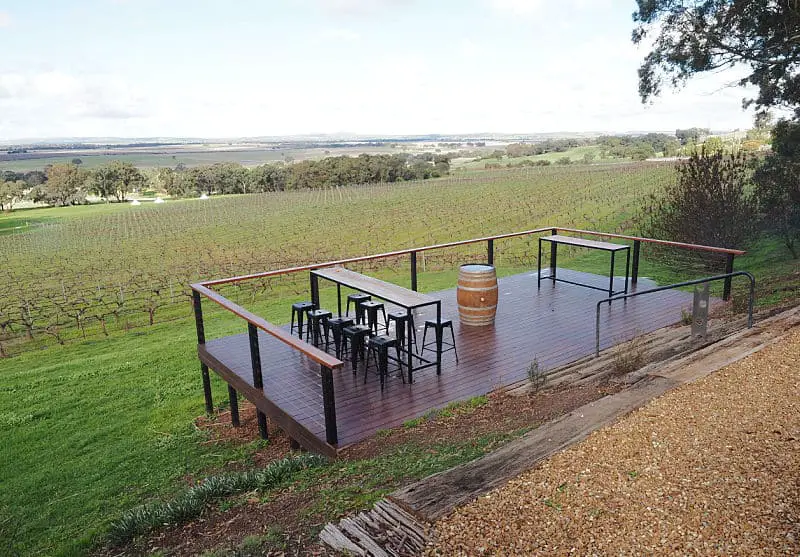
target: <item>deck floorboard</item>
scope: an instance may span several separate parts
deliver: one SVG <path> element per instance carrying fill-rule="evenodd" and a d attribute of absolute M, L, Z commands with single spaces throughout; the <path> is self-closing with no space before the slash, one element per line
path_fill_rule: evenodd
<path fill-rule="evenodd" d="M 595 308 L 597 301 L 605 298 L 604 293 L 578 286 L 544 280 L 539 291 L 535 272 L 500 278 L 498 310 L 494 327 L 462 327 L 458 320 L 455 288 L 429 294 L 442 299 L 442 316 L 452 319 L 459 360 L 457 365 L 453 351 L 444 353 L 441 376 L 437 376 L 434 367 L 414 372 L 414 384 L 405 384 L 393 373 L 387 380 L 385 390 L 381 392 L 377 375 L 371 372 L 365 385 L 363 363 L 354 377 L 349 360 L 342 370 L 334 374 L 334 383 L 339 443 L 338 450 L 371 436 L 379 430 L 394 427 L 434 409 L 525 380 L 528 367 L 535 357 L 542 369 L 552 369 L 591 354 L 595 344 Z M 271 336 L 261 332 L 259 338 L 264 386 L 262 395 L 285 414 L 283 418 L 296 422 L 319 440 L 320 446 L 307 448 L 314 451 L 325 447 L 325 428 L 319 366 Z M 610 308 L 601 308 L 601 349 L 628 340 L 636 334 L 645 333 L 680 322 L 682 308 L 691 307 L 692 296 L 690 292 L 671 290 L 612 303 Z M 199 351 L 201 358 L 224 378 L 235 375 L 252 388 L 253 382 L 247 333 L 207 341 Z M 559 275 L 577 282 L 607 283 L 608 278 L 559 268 Z M 414 316 L 421 345 L 424 319 L 435 318 L 435 308 L 425 308 Z M 641 278 L 637 288 L 642 291 L 655 285 Z M 244 396 L 257 397 L 256 390 L 252 389 Z"/>

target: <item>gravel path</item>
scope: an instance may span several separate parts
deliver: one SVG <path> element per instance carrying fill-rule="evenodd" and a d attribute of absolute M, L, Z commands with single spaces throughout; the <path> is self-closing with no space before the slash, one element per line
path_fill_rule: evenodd
<path fill-rule="evenodd" d="M 597 431 L 585 440 L 437 523 L 437 553 L 448 555 L 500 554 L 505 555 L 557 554 L 596 555 L 686 554 L 717 555 L 800 555 L 800 330 L 771 346 L 699 381 L 664 395 L 612 426 Z"/>

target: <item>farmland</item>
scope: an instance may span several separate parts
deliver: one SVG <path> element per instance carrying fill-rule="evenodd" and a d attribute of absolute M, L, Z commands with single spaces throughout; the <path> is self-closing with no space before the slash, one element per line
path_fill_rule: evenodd
<path fill-rule="evenodd" d="M 199 279 L 250 273 L 310 263 L 519 230 L 549 224 L 607 230 L 622 229 L 643 196 L 671 177 L 671 166 L 627 165 L 484 172 L 435 181 L 216 198 L 134 206 L 115 204 L 12 212 L 8 228 L 19 233 L 0 235 L 3 264 L 0 274 L 0 346 L 5 353 L 140 327 L 188 315 L 188 284 Z M 499 244 L 498 265 L 511 268 L 530 266 L 536 247 L 522 240 Z M 252 301 L 275 298 L 276 289 L 300 295 L 305 287 L 287 280 L 243 286 Z M 425 269 L 454 269 L 461 254 L 454 250 L 428 257 Z M 608 190 L 613 186 L 617 199 L 615 206 L 608 204 Z"/>
<path fill-rule="evenodd" d="M 668 165 L 636 164 L 533 168 L 477 172 L 444 179 L 384 185 L 187 200 L 137 206 L 118 204 L 18 211 L 0 219 L 0 258 L 0 313 L 4 351 L 17 357 L 0 359 L 0 420 L 3 450 L 0 456 L 0 553 L 71 554 L 86 552 L 120 513 L 143 500 L 176 492 L 185 479 L 203 475 L 233 461 L 247 465 L 260 444 L 212 444 L 192 423 L 203 407 L 186 284 L 192 281 L 552 225 L 631 232 L 631 217 L 645 195 L 674 177 Z M 247 283 L 224 293 L 276 323 L 288 322 L 288 301 L 307 296 L 307 275 Z M 482 256 L 485 245 L 438 252 L 422 258 L 420 286 L 427 290 L 453 285 L 457 263 Z M 496 243 L 499 273 L 535 267 L 536 242 L 519 239 Z M 241 331 L 242 323 L 208 307 L 206 328 L 210 337 Z M 391 260 L 365 270 L 407 285 L 407 260 Z M 752 260 L 762 267 L 775 267 L 783 256 L 774 242 Z M 667 273 L 646 261 L 643 273 Z M 222 399 L 223 385 L 215 380 L 216 401 Z"/>

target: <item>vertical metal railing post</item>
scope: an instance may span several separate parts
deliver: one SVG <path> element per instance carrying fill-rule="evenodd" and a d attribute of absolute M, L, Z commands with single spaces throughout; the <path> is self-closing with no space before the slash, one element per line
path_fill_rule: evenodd
<path fill-rule="evenodd" d="M 641 240 L 634 240 L 633 249 L 633 257 L 631 273 L 631 284 L 636 285 L 638 281 L 639 267 Z"/>
<path fill-rule="evenodd" d="M 550 277 L 555 279 L 556 275 L 557 261 L 557 242 L 550 242 Z M 557 235 L 558 231 L 556 228 L 551 229 L 551 235 Z M 552 282 L 555 284 L 555 281 Z"/>
<path fill-rule="evenodd" d="M 240 423 L 239 411 L 238 406 L 238 393 L 229 383 L 228 388 L 229 400 L 231 416 L 231 422 L 234 427 L 239 427 Z"/>
<path fill-rule="evenodd" d="M 197 335 L 198 345 L 205 343 L 204 323 L 202 311 L 201 296 L 197 291 L 193 291 L 192 295 Z M 201 371 L 205 403 L 205 409 L 207 414 L 213 413 L 213 401 L 210 382 L 209 368 L 206 364 L 201 362 Z"/>
<path fill-rule="evenodd" d="M 326 437 L 327 444 L 338 445 L 338 432 L 337 428 L 333 378 L 331 369 L 325 365 L 321 365 L 321 378 L 323 398 L 323 403 Z"/>
<path fill-rule="evenodd" d="M 414 292 L 418 290 L 417 273 L 417 251 L 412 251 L 410 255 L 411 269 L 411 288 Z"/>
<path fill-rule="evenodd" d="M 488 265 L 494 265 L 494 240 L 490 238 L 487 242 L 487 259 Z"/>
<path fill-rule="evenodd" d="M 260 353 L 258 341 L 258 330 L 256 326 L 248 322 L 248 328 L 249 340 L 254 387 L 260 391 L 263 391 L 263 380 Z M 269 439 L 268 434 L 266 416 L 263 412 L 257 409 L 257 417 L 260 436 L 264 439 Z"/>
<path fill-rule="evenodd" d="M 731 287 L 732 281 L 730 276 L 724 280 L 723 299 L 724 301 L 728 301 L 730 299 L 731 291 Z M 725 274 L 733 273 L 734 261 L 735 254 L 727 254 L 726 261 Z"/>

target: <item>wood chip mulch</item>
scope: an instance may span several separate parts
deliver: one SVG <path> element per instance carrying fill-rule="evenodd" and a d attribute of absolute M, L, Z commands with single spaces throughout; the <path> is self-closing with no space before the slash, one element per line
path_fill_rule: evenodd
<path fill-rule="evenodd" d="M 506 555 L 556 554 L 594 555 L 689 554 L 712 555 L 800 555 L 800 331 L 789 334 L 784 340 L 692 384 L 686 385 L 657 399 L 612 426 L 595 432 L 587 439 L 436 523 L 436 554 L 451 555 L 501 554 Z"/>

